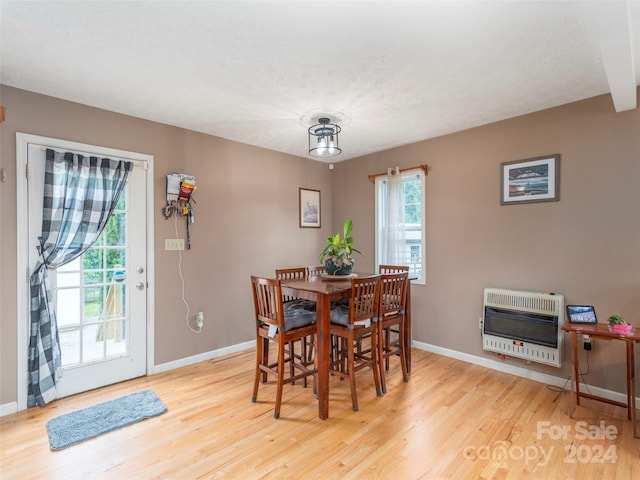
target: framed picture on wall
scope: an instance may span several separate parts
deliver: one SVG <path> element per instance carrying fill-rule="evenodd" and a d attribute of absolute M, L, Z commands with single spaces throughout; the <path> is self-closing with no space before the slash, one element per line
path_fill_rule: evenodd
<path fill-rule="evenodd" d="M 501 163 L 501 205 L 542 202 L 559 201 L 559 176 L 560 154 L 544 156 Z"/>
<path fill-rule="evenodd" d="M 320 191 L 311 189 L 299 188 L 299 226 L 302 228 L 321 228 L 321 212 Z"/>

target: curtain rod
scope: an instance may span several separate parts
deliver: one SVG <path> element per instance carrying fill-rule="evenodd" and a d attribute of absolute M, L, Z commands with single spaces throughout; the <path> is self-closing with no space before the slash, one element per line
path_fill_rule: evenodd
<path fill-rule="evenodd" d="M 115 160 L 120 160 L 130 162 L 134 165 L 142 168 L 147 170 L 148 166 L 148 162 L 144 160 L 133 159 L 117 156 L 106 155 L 98 154 L 93 153 L 93 154 L 67 149 L 63 149 L 62 151 L 76 154 L 78 154 L 89 157 L 92 156 L 98 157 L 97 156 L 108 158 Z M 40 150 L 44 152 L 49 149 L 56 151 L 56 149 L 53 147 L 40 146 Z M 59 154 L 62 150 L 57 150 Z"/>
<path fill-rule="evenodd" d="M 404 168 L 400 169 L 400 173 L 411 170 L 419 169 L 423 170 L 423 171 L 426 177 L 428 174 L 428 169 L 429 169 L 428 165 L 419 165 L 417 166 Z M 387 175 L 387 172 L 383 172 L 385 173 L 381 173 L 370 175 L 368 175 L 368 179 L 372 182 L 375 182 L 375 179 L 378 177 Z M 395 170 L 392 170 L 391 174 L 395 174 Z"/>

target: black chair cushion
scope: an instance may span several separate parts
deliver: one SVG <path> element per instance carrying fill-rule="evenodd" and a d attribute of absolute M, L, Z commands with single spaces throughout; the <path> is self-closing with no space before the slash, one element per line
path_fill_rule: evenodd
<path fill-rule="evenodd" d="M 364 327 L 368 328 L 373 320 L 373 322 L 377 321 L 377 317 L 373 317 L 370 319 L 358 321 L 353 324 L 349 324 L 349 306 L 348 302 L 344 303 L 340 302 L 332 305 L 330 313 L 330 321 L 335 324 L 345 326 L 352 329 L 357 326 Z"/>
<path fill-rule="evenodd" d="M 330 320 L 332 323 L 341 325 L 345 326 L 349 326 L 349 304 L 337 304 L 331 307 L 330 316 Z"/>
<path fill-rule="evenodd" d="M 316 322 L 316 315 L 315 311 L 310 311 L 302 309 L 293 309 L 289 310 L 285 310 L 284 315 L 284 330 L 287 331 L 298 328 L 313 324 Z"/>
<path fill-rule="evenodd" d="M 288 301 L 284 302 L 283 304 L 285 311 L 290 310 L 295 310 L 300 309 L 315 312 L 316 310 L 316 302 L 304 299 L 295 299 Z"/>

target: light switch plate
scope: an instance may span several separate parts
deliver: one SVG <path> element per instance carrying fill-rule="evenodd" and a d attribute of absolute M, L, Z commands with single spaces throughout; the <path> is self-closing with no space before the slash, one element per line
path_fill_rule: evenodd
<path fill-rule="evenodd" d="M 184 239 L 165 239 L 165 251 L 182 250 L 184 250 Z"/>

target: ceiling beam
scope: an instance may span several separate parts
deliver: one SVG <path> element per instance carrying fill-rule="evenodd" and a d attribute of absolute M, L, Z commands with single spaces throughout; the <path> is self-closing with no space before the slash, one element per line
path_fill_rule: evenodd
<path fill-rule="evenodd" d="M 637 108 L 637 88 L 635 79 L 634 54 L 634 47 L 639 48 L 633 42 L 633 25 L 637 28 L 640 23 L 637 18 L 632 18 L 632 15 L 637 16 L 639 11 L 632 7 L 630 0 L 624 1 L 594 2 L 591 9 L 592 17 L 596 30 L 609 87 L 616 112 L 620 112 Z"/>

